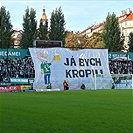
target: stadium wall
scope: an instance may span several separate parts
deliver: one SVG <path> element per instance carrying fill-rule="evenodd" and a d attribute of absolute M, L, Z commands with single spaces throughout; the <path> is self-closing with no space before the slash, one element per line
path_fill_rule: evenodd
<path fill-rule="evenodd" d="M 25 58 L 26 56 L 30 56 L 30 54 L 29 49 L 8 49 L 8 57 L 11 58 Z M 108 55 L 109 60 L 112 60 L 119 57 L 127 57 L 127 53 L 121 52 L 109 52 Z M 0 49 L 0 58 L 6 58 L 7 56 L 7 49 Z M 129 60 L 130 58 L 133 62 L 133 52 L 128 52 Z"/>

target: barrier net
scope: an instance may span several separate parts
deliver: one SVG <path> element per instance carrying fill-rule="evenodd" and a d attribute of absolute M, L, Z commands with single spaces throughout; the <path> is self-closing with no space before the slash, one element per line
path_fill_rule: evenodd
<path fill-rule="evenodd" d="M 133 75 L 131 74 L 116 74 L 106 75 L 98 74 L 100 75 L 96 75 L 95 78 L 95 89 L 133 89 Z"/>

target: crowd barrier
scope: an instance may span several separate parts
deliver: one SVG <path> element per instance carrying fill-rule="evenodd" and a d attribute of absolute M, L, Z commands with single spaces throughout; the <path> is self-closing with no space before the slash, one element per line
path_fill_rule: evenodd
<path fill-rule="evenodd" d="M 94 89 L 96 90 L 101 88 L 102 89 L 133 89 L 133 75 L 131 74 L 113 74 L 109 75 L 99 74 L 100 75 L 96 75 L 92 78 L 94 78 Z M 11 78 L 10 81 L 11 82 L 0 84 L 0 92 L 23 92 L 32 91 L 36 91 L 33 87 L 34 79 L 30 78 L 29 79 L 27 78 Z M 104 86 L 104 85 L 105 79 L 107 83 L 108 81 L 108 85 L 105 87 L 107 88 L 101 87 Z M 109 85 L 113 84 L 112 85 L 112 86 Z"/>
<path fill-rule="evenodd" d="M 27 90 L 31 91 L 32 90 L 33 92 L 33 85 L 34 79 L 32 78 L 8 78 L 10 79 L 6 81 L 8 82 L 1 82 L 0 85 L 0 92 L 8 92 L 23 91 L 29 91 Z"/>
<path fill-rule="evenodd" d="M 32 86 L 33 85 L 17 85 L 15 86 L 1 86 L 0 88 L 0 92 L 22 92 L 29 91 L 33 91 Z M 35 90 L 34 89 L 34 91 L 35 91 Z"/>
<path fill-rule="evenodd" d="M 101 88 L 106 89 L 110 89 L 110 85 L 111 87 L 111 89 L 133 89 L 133 74 L 114 74 L 108 75 L 100 74 L 96 74 L 98 75 L 94 76 L 94 83 L 95 89 Z M 106 88 L 102 87 L 103 85 L 104 87 L 104 83 L 108 83 L 107 84 Z"/>
<path fill-rule="evenodd" d="M 115 89 L 133 89 L 133 74 L 120 74 L 122 75 L 117 74 L 113 74 L 112 77 L 114 81 Z"/>

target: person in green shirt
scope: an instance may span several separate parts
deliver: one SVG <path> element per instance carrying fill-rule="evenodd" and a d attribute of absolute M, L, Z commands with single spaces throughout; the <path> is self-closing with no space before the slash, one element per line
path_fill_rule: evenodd
<path fill-rule="evenodd" d="M 49 84 L 50 82 L 50 78 L 51 70 L 50 69 L 51 63 L 43 62 L 41 64 L 41 69 L 43 74 L 44 72 L 44 78 L 45 84 Z"/>
<path fill-rule="evenodd" d="M 47 60 L 48 54 L 45 50 L 44 53 L 38 52 L 36 54 L 38 59 L 42 62 L 41 65 L 41 73 L 44 74 L 44 83 L 46 84 L 50 84 L 50 80 L 51 68 L 50 70 L 51 63 L 53 60 L 53 58 L 51 62 L 47 62 Z"/>

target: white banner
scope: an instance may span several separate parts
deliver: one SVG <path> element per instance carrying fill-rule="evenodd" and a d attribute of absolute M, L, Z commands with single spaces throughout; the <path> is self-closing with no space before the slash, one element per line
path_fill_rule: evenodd
<path fill-rule="evenodd" d="M 81 84 L 84 83 L 86 87 L 86 89 L 94 89 L 95 85 L 94 75 L 97 74 L 111 74 L 109 73 L 108 62 L 108 50 L 106 49 L 86 49 L 75 51 L 70 50 L 66 48 L 44 48 L 46 49 L 38 48 L 29 48 L 30 53 L 34 63 L 35 73 L 35 80 L 33 86 L 34 89 L 47 89 L 48 82 L 49 83 L 51 83 L 52 87 L 52 89 L 57 89 L 64 90 L 63 83 L 65 79 L 68 83 L 70 91 L 71 90 L 76 90 L 80 89 Z"/>

